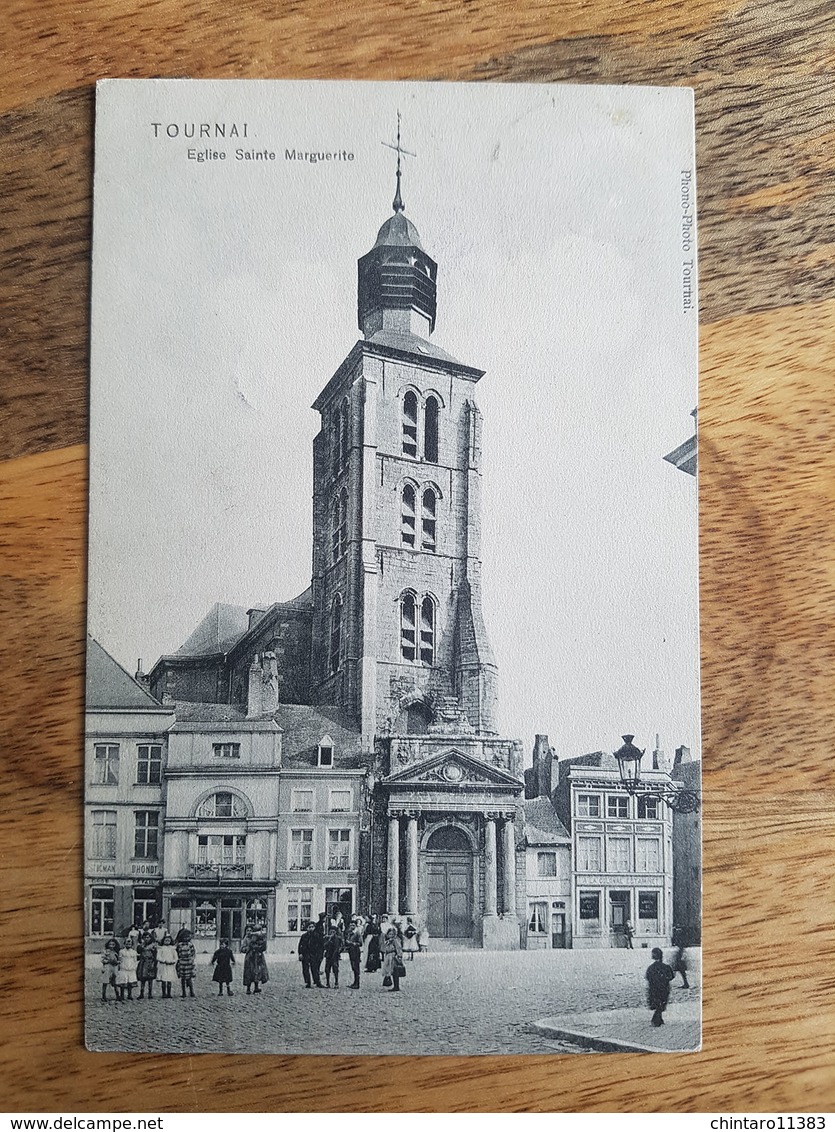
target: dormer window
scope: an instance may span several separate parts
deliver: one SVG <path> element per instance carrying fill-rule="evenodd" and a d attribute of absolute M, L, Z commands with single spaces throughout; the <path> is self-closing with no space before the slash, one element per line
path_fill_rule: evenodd
<path fill-rule="evenodd" d="M 334 762 L 334 746 L 333 741 L 327 734 L 321 741 L 318 747 L 318 757 L 317 762 L 319 767 L 332 767 Z"/>

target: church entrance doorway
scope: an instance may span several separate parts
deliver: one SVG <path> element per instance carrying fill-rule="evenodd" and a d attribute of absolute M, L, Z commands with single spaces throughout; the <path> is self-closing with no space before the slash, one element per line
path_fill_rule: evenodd
<path fill-rule="evenodd" d="M 432 834 L 426 846 L 427 888 L 427 926 L 431 938 L 468 939 L 472 937 L 473 925 L 473 856 L 469 840 L 462 831 L 453 827 L 443 827 Z"/>

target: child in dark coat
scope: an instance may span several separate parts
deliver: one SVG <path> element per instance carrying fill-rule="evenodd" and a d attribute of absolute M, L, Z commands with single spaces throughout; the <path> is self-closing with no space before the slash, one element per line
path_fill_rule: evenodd
<path fill-rule="evenodd" d="M 215 969 L 212 978 L 219 986 L 218 995 L 222 997 L 224 984 L 226 987 L 228 997 L 233 994 L 231 989 L 232 975 L 232 966 L 236 963 L 228 938 L 222 938 L 219 947 L 212 956 L 211 962 Z"/>
<path fill-rule="evenodd" d="M 654 1011 L 651 1020 L 652 1025 L 657 1027 L 664 1024 L 663 1013 L 668 1003 L 671 983 L 675 977 L 673 969 L 663 962 L 663 954 L 660 948 L 653 948 L 651 953 L 653 962 L 647 969 L 645 977 L 648 983 L 648 1007 Z"/>

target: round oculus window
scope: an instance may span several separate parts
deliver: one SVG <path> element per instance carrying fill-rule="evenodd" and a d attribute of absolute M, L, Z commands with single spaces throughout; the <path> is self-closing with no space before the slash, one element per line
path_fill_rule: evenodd
<path fill-rule="evenodd" d="M 446 780 L 453 783 L 459 782 L 463 779 L 464 775 L 463 769 L 457 763 L 449 763 L 443 769 L 443 774 Z"/>

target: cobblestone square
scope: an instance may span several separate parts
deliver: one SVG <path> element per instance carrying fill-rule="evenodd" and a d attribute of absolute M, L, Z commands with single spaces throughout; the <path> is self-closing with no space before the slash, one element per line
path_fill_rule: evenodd
<path fill-rule="evenodd" d="M 87 971 L 87 1042 L 89 1049 L 191 1053 L 201 1052 L 442 1055 L 587 1053 L 573 1043 L 550 1040 L 533 1032 L 532 1023 L 545 1016 L 634 1008 L 645 1011 L 648 1032 L 650 1012 L 645 1008 L 645 970 L 651 960 L 646 950 L 490 952 L 472 950 L 418 955 L 408 966 L 399 994 L 384 990 L 380 974 L 363 975 L 360 990 L 350 990 L 351 969 L 343 957 L 339 988 L 305 989 L 299 963 L 291 959 L 272 959 L 269 980 L 261 994 L 246 996 L 237 967 L 232 997 L 219 998 L 208 967 L 198 967 L 195 999 L 181 999 L 178 985 L 173 1000 L 160 999 L 158 982 L 154 985 L 154 999 L 122 1003 L 102 1003 L 98 970 Z M 690 991 L 674 985 L 670 1010 L 679 1002 L 699 1003 L 701 978 L 698 952 L 691 952 Z"/>

